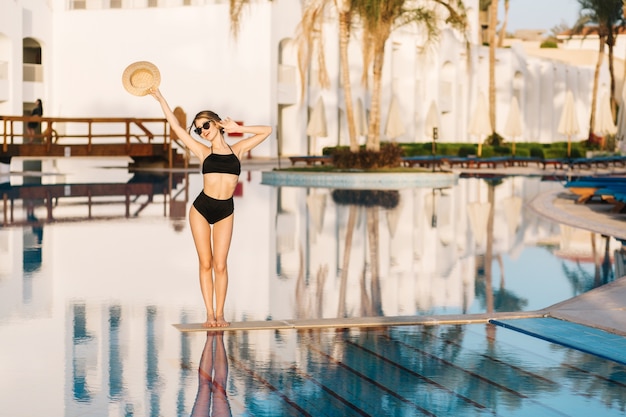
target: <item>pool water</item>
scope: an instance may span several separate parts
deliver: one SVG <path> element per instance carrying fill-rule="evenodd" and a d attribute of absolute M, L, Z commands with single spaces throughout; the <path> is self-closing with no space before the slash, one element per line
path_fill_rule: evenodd
<path fill-rule="evenodd" d="M 376 329 L 241 331 L 210 336 L 203 332 L 181 333 L 171 324 L 203 321 L 204 314 L 197 281 L 197 260 L 185 216 L 202 183 L 197 172 L 129 173 L 123 160 L 61 160 L 43 161 L 40 173 L 13 171 L 1 185 L 3 220 L 0 230 L 0 339 L 7 342 L 0 344 L 0 416 L 56 415 L 60 416 L 259 415 L 588 415 L 624 415 L 625 373 L 622 365 L 493 325 L 407 326 Z M 412 188 L 385 193 L 339 193 L 327 188 L 275 187 L 261 184 L 259 171 L 244 171 L 235 198 L 236 221 L 229 261 L 230 279 L 226 313 L 230 321 L 450 314 L 536 310 L 563 301 L 615 279 L 615 263 L 622 262 L 620 241 L 555 223 L 536 215 L 526 204 L 538 193 L 562 188 L 561 182 L 539 177 L 462 178 L 449 189 Z"/>

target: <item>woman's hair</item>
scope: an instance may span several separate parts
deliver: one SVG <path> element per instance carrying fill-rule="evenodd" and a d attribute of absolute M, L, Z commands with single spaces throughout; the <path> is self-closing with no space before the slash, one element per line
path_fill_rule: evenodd
<path fill-rule="evenodd" d="M 208 110 L 203 110 L 196 114 L 189 128 L 190 133 L 196 127 L 195 125 L 195 121 L 201 118 L 205 118 L 216 123 L 221 121 L 221 118 L 215 112 Z M 220 127 L 220 132 L 223 136 L 224 132 L 224 129 Z"/>

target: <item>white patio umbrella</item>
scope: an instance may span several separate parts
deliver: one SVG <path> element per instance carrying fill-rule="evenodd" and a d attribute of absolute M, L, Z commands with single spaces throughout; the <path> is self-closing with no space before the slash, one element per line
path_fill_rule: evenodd
<path fill-rule="evenodd" d="M 439 113 L 438 107 L 435 101 L 433 100 L 430 105 L 426 116 L 425 123 L 425 132 L 426 136 L 432 138 L 432 153 L 435 154 L 435 141 L 438 137 L 438 132 L 440 124 Z"/>
<path fill-rule="evenodd" d="M 481 156 L 482 150 L 482 137 L 492 134 L 493 130 L 491 124 L 487 103 L 484 93 L 480 92 L 476 104 L 470 123 L 468 132 L 471 135 L 477 136 L 478 140 L 478 156 Z"/>
<path fill-rule="evenodd" d="M 400 113 L 400 108 L 399 104 L 395 95 L 394 95 L 391 100 L 387 118 L 387 121 L 385 131 L 385 135 L 388 139 L 392 140 L 397 138 L 401 136 L 405 133 L 405 128 Z"/>
<path fill-rule="evenodd" d="M 310 114 L 309 121 L 307 125 L 306 134 L 313 138 L 311 153 L 316 152 L 316 141 L 317 137 L 328 137 L 325 109 L 324 102 L 322 96 L 320 96 L 317 101 Z"/>
<path fill-rule="evenodd" d="M 602 148 L 604 148 L 604 137 L 607 135 L 613 135 L 617 133 L 617 128 L 613 120 L 609 94 L 604 93 L 601 100 L 596 114 L 596 118 L 594 126 L 595 133 L 603 138 Z"/>
<path fill-rule="evenodd" d="M 579 132 L 579 127 L 575 108 L 575 104 L 573 94 L 569 89 L 566 94 L 565 102 L 561 116 L 558 128 L 559 133 L 567 136 L 568 143 L 567 152 L 567 156 L 570 157 L 571 153 L 571 136 Z"/>
<path fill-rule="evenodd" d="M 521 137 L 523 133 L 522 128 L 522 124 L 520 111 L 518 102 L 517 98 L 513 96 L 511 103 L 504 130 L 505 135 L 510 137 L 512 141 L 512 155 L 515 156 L 515 138 Z"/>

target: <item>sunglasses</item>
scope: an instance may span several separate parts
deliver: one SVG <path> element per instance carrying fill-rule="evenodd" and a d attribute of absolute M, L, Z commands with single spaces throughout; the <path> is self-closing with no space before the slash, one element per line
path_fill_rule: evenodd
<path fill-rule="evenodd" d="M 201 134 L 203 130 L 208 130 L 210 127 L 210 123 L 213 121 L 207 121 L 200 127 L 196 127 L 194 130 L 194 131 L 197 135 L 201 135 Z"/>

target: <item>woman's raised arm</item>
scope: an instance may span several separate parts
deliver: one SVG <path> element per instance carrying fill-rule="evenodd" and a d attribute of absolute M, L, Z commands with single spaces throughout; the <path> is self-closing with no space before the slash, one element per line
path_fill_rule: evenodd
<path fill-rule="evenodd" d="M 187 130 L 181 126 L 166 100 L 163 96 L 158 88 L 152 88 L 148 91 L 159 103 L 167 120 L 170 125 L 172 130 L 176 133 L 177 137 L 181 139 L 187 148 L 197 157 L 201 160 L 210 152 L 208 147 L 201 143 L 193 139 Z"/>

